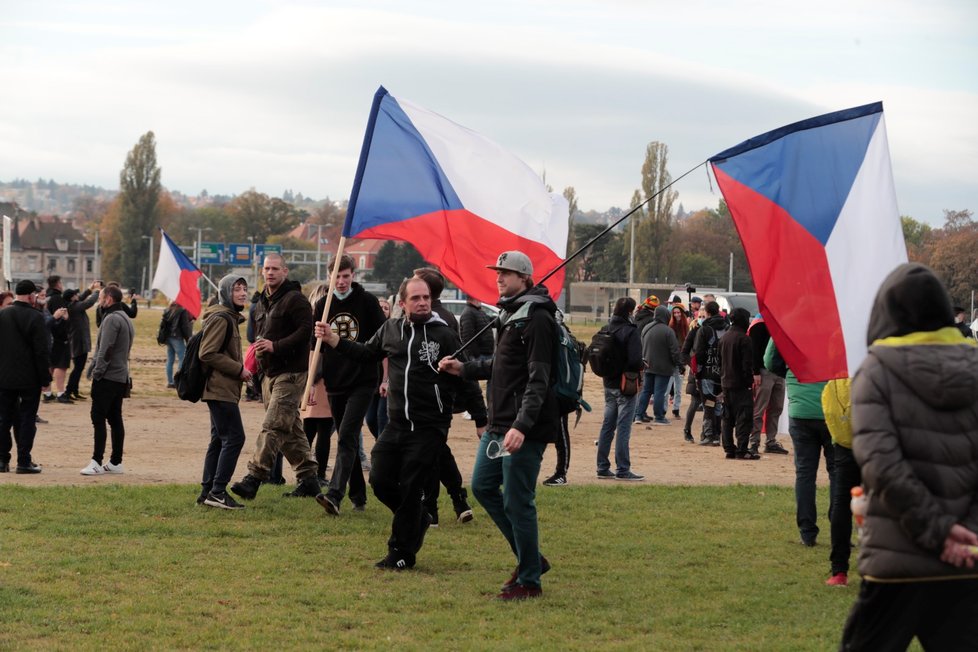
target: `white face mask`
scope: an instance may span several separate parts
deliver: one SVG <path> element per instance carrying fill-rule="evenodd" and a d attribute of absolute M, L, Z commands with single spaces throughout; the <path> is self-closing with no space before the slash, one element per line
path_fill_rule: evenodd
<path fill-rule="evenodd" d="M 352 292 L 352 288 L 344 292 L 338 292 L 340 291 L 334 289 L 334 294 L 338 299 L 343 300 L 347 298 L 351 293 Z"/>
<path fill-rule="evenodd" d="M 704 318 L 700 317 L 697 319 L 698 324 L 702 325 L 705 320 Z"/>

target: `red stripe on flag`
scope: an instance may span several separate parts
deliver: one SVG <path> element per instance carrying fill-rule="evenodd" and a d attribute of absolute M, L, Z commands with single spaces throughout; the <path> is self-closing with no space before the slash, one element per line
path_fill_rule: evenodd
<path fill-rule="evenodd" d="M 797 222 L 781 207 L 713 166 L 713 170 L 729 208 L 744 247 L 757 293 L 761 311 L 779 351 L 793 372 L 801 382 L 848 377 L 846 354 L 837 302 L 825 250 L 821 243 Z"/>
<path fill-rule="evenodd" d="M 199 270 L 188 270 L 180 269 L 180 288 L 179 293 L 173 301 L 185 308 L 195 320 L 199 315 L 201 310 L 201 293 L 199 289 L 198 281 L 202 274 Z"/>
<path fill-rule="evenodd" d="M 389 239 L 410 242 L 427 261 L 437 265 L 444 274 L 466 293 L 486 303 L 495 303 L 499 296 L 495 281 L 495 273 L 485 267 L 494 263 L 502 251 L 519 250 L 529 256 L 534 266 L 534 279 L 539 279 L 559 265 L 562 259 L 541 243 L 519 236 L 464 209 L 434 212 L 409 219 L 375 226 L 358 234 L 358 238 Z M 556 299 L 562 290 L 564 274 L 562 270 L 545 282 L 552 298 Z"/>

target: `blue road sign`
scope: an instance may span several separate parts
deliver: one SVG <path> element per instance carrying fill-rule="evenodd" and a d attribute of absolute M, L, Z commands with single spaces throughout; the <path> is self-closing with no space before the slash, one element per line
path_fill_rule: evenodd
<path fill-rule="evenodd" d="M 281 255 L 282 251 L 282 246 L 277 244 L 256 244 L 254 253 L 256 261 L 260 264 L 266 254 L 276 253 Z"/>
<path fill-rule="evenodd" d="M 249 243 L 233 243 L 228 245 L 228 257 L 230 265 L 245 266 L 251 265 L 252 260 L 252 245 Z"/>

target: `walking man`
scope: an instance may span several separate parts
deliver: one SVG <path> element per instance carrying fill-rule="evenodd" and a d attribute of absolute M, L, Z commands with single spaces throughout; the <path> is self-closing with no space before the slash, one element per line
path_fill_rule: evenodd
<path fill-rule="evenodd" d="M 630 436 L 637 397 L 636 392 L 623 389 L 622 379 L 624 372 L 631 372 L 637 376 L 642 373 L 643 364 L 640 342 L 636 326 L 629 319 L 636 305 L 633 298 L 625 297 L 617 299 L 608 328 L 614 339 L 617 358 L 621 363 L 620 372 L 603 378 L 605 405 L 604 417 L 599 436 L 597 451 L 597 478 L 602 479 L 613 479 L 637 481 L 644 480 L 644 476 L 631 472 L 629 446 Z M 609 454 L 613 438 L 616 445 L 615 452 L 616 472 L 611 472 Z"/>
<path fill-rule="evenodd" d="M 438 372 L 436 363 L 442 353 L 456 351 L 460 345 L 457 332 L 431 310 L 431 296 L 428 283 L 417 277 L 403 281 L 399 290 L 399 301 L 404 317 L 386 321 L 373 337 L 363 344 L 339 336 L 324 322 L 316 323 L 316 332 L 337 354 L 361 365 L 375 365 L 387 357 L 389 380 L 389 421 L 379 436 L 371 455 L 370 483 L 377 498 L 393 512 L 393 518 L 387 556 L 375 565 L 380 569 L 402 570 L 413 567 L 432 517 L 421 504 L 425 489 L 432 479 L 437 480 L 439 457 L 448 435 L 456 395 L 463 392 L 481 402 L 481 391 L 474 381 L 462 382 L 458 379 Z M 336 507 L 325 494 L 316 497 L 330 515 Z"/>
<path fill-rule="evenodd" d="M 477 451 L 472 480 L 473 495 L 486 510 L 508 542 L 518 561 L 517 567 L 496 598 L 503 600 L 520 600 L 542 596 L 541 575 L 549 570 L 550 565 L 540 553 L 535 492 L 543 454 L 547 444 L 555 441 L 559 425 L 559 410 L 551 379 L 557 339 L 556 308 L 545 287 L 534 285 L 532 261 L 521 251 L 508 251 L 500 254 L 495 265 L 487 266 L 496 272 L 500 314 L 497 319 L 497 347 L 492 361 L 463 362 L 450 358 L 443 359 L 438 367 L 443 371 L 471 379 L 491 379 L 488 389 L 490 420 Z"/>
<path fill-rule="evenodd" d="M 115 286 L 110 286 L 102 291 L 100 301 L 103 317 L 97 340 L 95 352 L 88 376 L 92 379 L 91 400 L 91 416 L 94 432 L 94 447 L 91 462 L 81 471 L 81 475 L 123 474 L 123 454 L 125 431 L 122 413 L 123 400 L 128 393 L 130 376 L 129 369 L 129 357 L 134 337 L 134 328 L 131 320 L 123 309 L 121 290 Z M 111 431 L 111 455 L 108 463 L 103 464 L 107 436 L 106 421 Z"/>
<path fill-rule="evenodd" d="M 17 462 L 15 472 L 21 474 L 41 473 L 41 467 L 32 461 L 31 453 L 36 432 L 36 420 L 42 387 L 51 382 L 48 336 L 43 317 L 35 307 L 38 288 L 30 280 L 22 280 L 15 286 L 15 301 L 0 312 L 0 342 L 4 342 L 4 351 L 0 358 L 0 432 L 4 438 L 0 442 L 0 472 L 10 472 L 11 444 L 9 433 L 13 428 L 17 446 Z"/>
<path fill-rule="evenodd" d="M 248 463 L 248 474 L 230 487 L 232 492 L 246 500 L 254 499 L 262 482 L 268 480 L 277 455 L 281 451 L 293 468 L 297 482 L 297 489 L 284 495 L 292 497 L 312 497 L 318 494 L 317 465 L 302 426 L 299 408 L 306 381 L 309 361 L 308 348 L 312 332 L 312 313 L 310 304 L 301 291 L 301 284 L 288 280 L 288 269 L 281 254 L 267 254 L 263 262 L 262 275 L 266 285 L 256 305 L 256 350 L 262 374 L 262 393 L 265 403 L 265 415 L 252 459 Z"/>
<path fill-rule="evenodd" d="M 364 511 L 366 500 L 366 486 L 359 457 L 360 438 L 365 416 L 380 382 L 379 364 L 363 363 L 341 355 L 331 347 L 323 351 L 321 366 L 331 411 L 337 430 L 337 444 L 334 469 L 328 490 L 322 503 L 329 514 L 338 515 L 342 499 L 349 483 L 351 501 L 356 511 Z M 324 320 L 337 337 L 359 343 L 366 343 L 387 320 L 376 297 L 369 293 L 358 283 L 354 282 L 355 266 L 353 258 L 345 254 L 333 263 L 339 265 L 330 311 Z M 325 296 L 316 303 L 316 318 L 321 317 L 326 301 Z"/>

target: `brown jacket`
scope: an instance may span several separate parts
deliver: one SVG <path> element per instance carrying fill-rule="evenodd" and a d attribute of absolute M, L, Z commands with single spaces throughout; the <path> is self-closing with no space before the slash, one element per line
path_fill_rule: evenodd
<path fill-rule="evenodd" d="M 203 401 L 212 400 L 238 403 L 240 399 L 242 381 L 240 377 L 243 367 L 243 359 L 240 333 L 238 326 L 245 320 L 241 314 L 217 303 L 205 309 L 201 316 L 203 335 L 199 350 L 200 361 L 212 369 L 202 397 Z M 230 338 L 225 349 L 221 348 L 227 336 L 229 327 L 228 316 L 236 326 L 230 329 Z"/>

